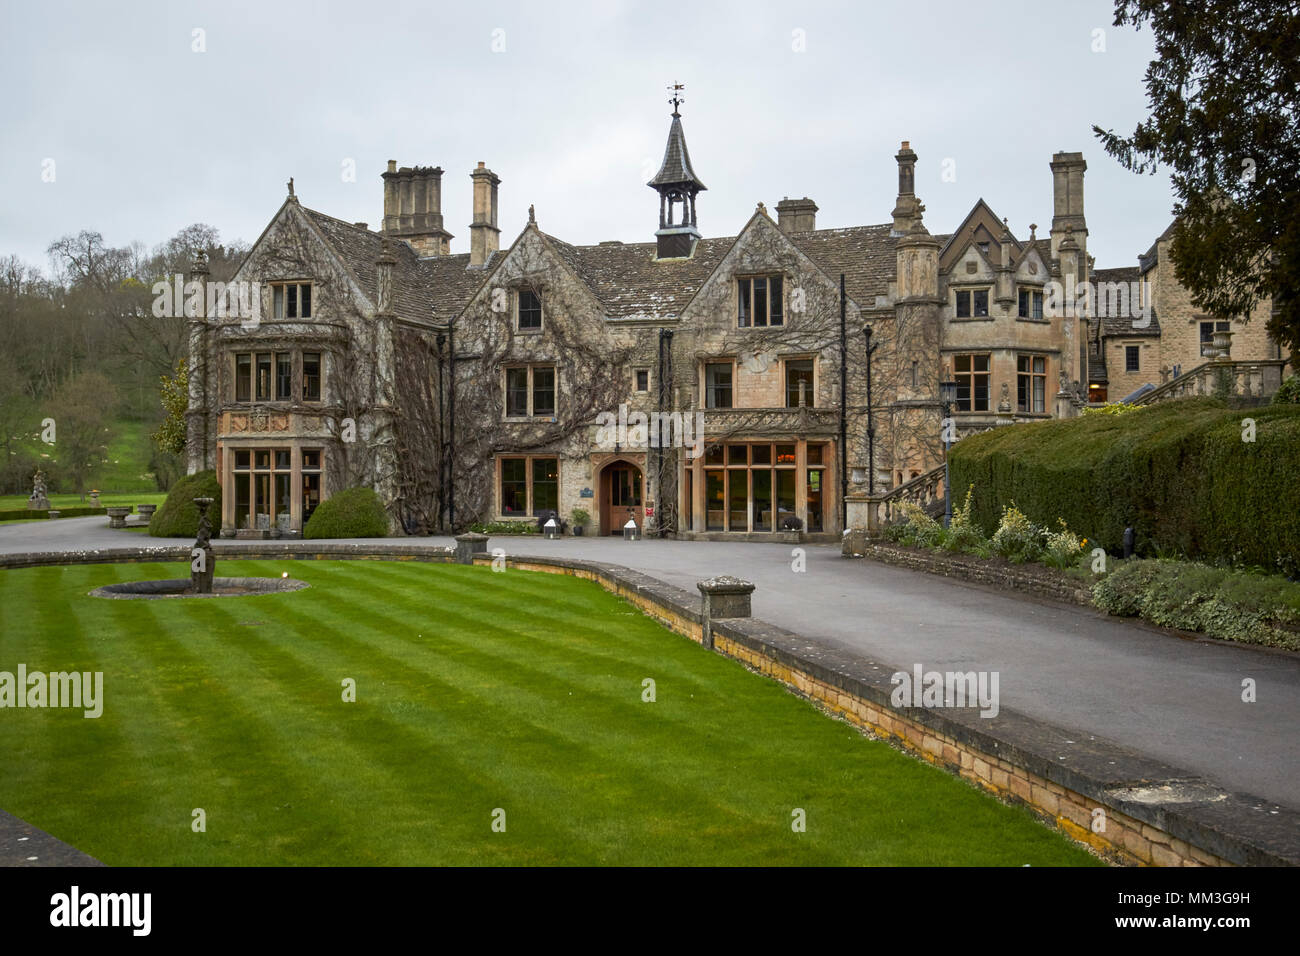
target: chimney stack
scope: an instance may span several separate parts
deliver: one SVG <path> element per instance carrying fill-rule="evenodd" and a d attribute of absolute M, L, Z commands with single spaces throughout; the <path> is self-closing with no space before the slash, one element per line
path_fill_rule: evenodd
<path fill-rule="evenodd" d="M 915 193 L 914 170 L 917 158 L 908 141 L 902 141 L 896 160 L 898 165 L 898 194 L 896 206 L 892 213 L 893 221 L 891 235 L 900 236 L 909 233 L 915 221 L 919 218 L 918 203 Z"/>
<path fill-rule="evenodd" d="M 384 214 L 381 234 L 387 237 L 403 239 L 421 258 L 448 254 L 451 235 L 444 229 L 441 211 L 441 178 L 443 171 L 440 167 L 397 167 L 395 160 L 389 160 L 382 177 L 384 181 Z"/>
<path fill-rule="evenodd" d="M 816 213 L 819 207 L 808 197 L 796 200 L 785 198 L 776 205 L 778 216 L 778 225 L 782 232 L 787 234 L 814 231 Z"/>
<path fill-rule="evenodd" d="M 473 182 L 473 220 L 470 226 L 470 267 L 484 267 L 492 254 L 499 249 L 498 206 L 498 187 L 501 180 L 492 171 L 486 168 L 484 162 L 479 162 L 476 169 L 470 174 Z"/>
<path fill-rule="evenodd" d="M 1054 214 L 1050 233 L 1052 258 L 1059 258 L 1059 249 L 1068 229 L 1072 233 L 1073 241 L 1078 244 L 1080 262 L 1086 261 L 1086 246 L 1087 230 L 1084 206 L 1083 179 L 1087 167 L 1081 152 L 1056 152 L 1052 158 Z"/>

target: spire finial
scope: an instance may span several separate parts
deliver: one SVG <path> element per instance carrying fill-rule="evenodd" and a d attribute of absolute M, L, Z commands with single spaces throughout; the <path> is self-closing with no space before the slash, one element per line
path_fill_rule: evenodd
<path fill-rule="evenodd" d="M 294 182 L 293 177 L 290 177 L 287 184 L 288 194 L 288 198 L 292 199 L 296 199 L 294 188 Z"/>
<path fill-rule="evenodd" d="M 535 208 L 533 204 L 530 204 L 529 209 L 529 224 L 536 224 L 535 213 Z"/>
<path fill-rule="evenodd" d="M 684 96 L 680 95 L 685 88 L 684 84 L 676 83 L 667 88 L 674 94 L 669 101 L 674 107 L 672 116 L 676 117 L 680 117 L 679 107 L 684 101 Z"/>

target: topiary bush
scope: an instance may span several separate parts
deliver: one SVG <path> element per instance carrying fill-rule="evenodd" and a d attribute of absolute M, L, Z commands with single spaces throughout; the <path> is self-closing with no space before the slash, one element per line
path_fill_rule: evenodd
<path fill-rule="evenodd" d="M 388 516 L 378 496 L 372 488 L 358 487 L 339 491 L 318 505 L 304 528 L 303 537 L 307 539 L 384 537 L 388 535 L 389 521 Z"/>
<path fill-rule="evenodd" d="M 214 532 L 219 530 L 221 522 L 221 490 L 214 471 L 208 470 L 183 477 L 174 484 L 163 505 L 157 509 L 150 521 L 149 535 L 159 537 L 180 537 L 195 538 L 198 530 L 198 511 L 192 500 L 198 497 L 210 497 L 214 500 L 207 513 Z"/>
<path fill-rule="evenodd" d="M 973 521 L 987 534 L 998 527 L 1000 504 L 1013 501 L 1030 520 L 1046 524 L 1062 518 L 1072 527 L 1088 529 L 1098 546 L 1114 553 L 1122 549 L 1124 528 L 1135 527 L 1140 554 L 1178 554 L 1250 564 L 1295 575 L 1300 560 L 1300 406 L 1283 404 L 1236 410 L 1210 397 L 1160 402 L 1120 414 L 1092 414 L 1071 419 L 1007 426 L 964 438 L 950 450 L 953 487 L 975 486 Z M 1255 422 L 1252 436 L 1242 420 Z"/>

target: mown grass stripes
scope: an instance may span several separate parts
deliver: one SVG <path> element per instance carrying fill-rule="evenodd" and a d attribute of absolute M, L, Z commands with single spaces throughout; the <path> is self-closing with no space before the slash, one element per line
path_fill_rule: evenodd
<path fill-rule="evenodd" d="M 0 575 L 0 671 L 18 662 L 105 671 L 106 715 L 97 722 L 57 712 L 0 712 L 0 749 L 8 765 L 0 783 L 0 805 L 112 864 L 992 864 L 1089 864 L 1097 861 L 1029 817 L 824 715 L 775 684 L 674 634 L 592 583 L 555 575 L 409 562 L 258 561 L 222 562 L 218 574 L 278 576 L 285 570 L 313 587 L 281 595 L 195 600 L 111 601 L 87 597 L 91 588 L 110 581 L 184 576 L 185 565 L 109 565 L 7 571 Z M 191 832 L 189 810 L 208 811 L 208 832 Z M 807 833 L 791 831 L 793 809 L 807 811 Z M 491 832 L 491 813 L 505 808 L 507 832 Z M 357 702 L 342 701 L 342 679 L 356 680 Z M 641 701 L 644 678 L 656 681 L 656 702 Z"/>

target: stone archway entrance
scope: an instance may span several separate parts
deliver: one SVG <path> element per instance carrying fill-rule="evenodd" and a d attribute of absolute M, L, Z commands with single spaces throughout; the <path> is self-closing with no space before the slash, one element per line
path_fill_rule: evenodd
<path fill-rule="evenodd" d="M 629 519 L 633 519 L 639 529 L 644 529 L 645 482 L 642 468 L 626 459 L 618 459 L 608 463 L 600 470 L 598 479 L 599 513 L 600 528 L 604 534 L 621 534 L 623 527 Z"/>

